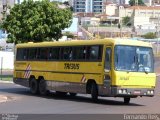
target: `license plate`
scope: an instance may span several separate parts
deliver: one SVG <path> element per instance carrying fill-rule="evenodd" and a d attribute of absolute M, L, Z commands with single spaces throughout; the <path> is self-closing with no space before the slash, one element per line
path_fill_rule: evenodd
<path fill-rule="evenodd" d="M 140 94 L 140 91 L 134 91 L 134 94 Z"/>

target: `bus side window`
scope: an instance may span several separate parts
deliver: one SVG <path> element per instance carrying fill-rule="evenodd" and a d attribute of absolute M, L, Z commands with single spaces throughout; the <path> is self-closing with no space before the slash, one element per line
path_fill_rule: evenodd
<path fill-rule="evenodd" d="M 28 49 L 23 49 L 23 60 L 27 60 L 28 58 Z"/>
<path fill-rule="evenodd" d="M 50 48 L 49 51 L 49 59 L 52 60 L 59 60 L 59 56 L 60 48 Z"/>
<path fill-rule="evenodd" d="M 16 60 L 19 61 L 19 60 L 22 61 L 27 59 L 27 49 L 19 48 L 17 49 Z"/>
<path fill-rule="evenodd" d="M 16 60 L 23 60 L 23 53 L 24 49 L 19 48 L 17 49 Z"/>
<path fill-rule="evenodd" d="M 63 52 L 62 52 L 63 54 L 62 58 L 63 56 L 63 60 L 72 60 L 73 55 L 71 54 L 73 54 L 72 49 L 71 47 L 66 47 L 64 49 L 63 47 Z"/>
<path fill-rule="evenodd" d="M 76 60 L 85 60 L 86 53 L 86 49 L 84 48 L 87 48 L 83 46 L 79 46 L 77 47 L 73 47 L 73 59 Z"/>
<path fill-rule="evenodd" d="M 40 48 L 39 51 L 39 59 L 42 60 L 47 60 L 48 56 L 48 48 Z"/>
<path fill-rule="evenodd" d="M 37 49 L 35 48 L 30 48 L 29 50 L 28 59 L 31 60 L 35 60 L 37 55 L 36 56 L 37 52 Z"/>
<path fill-rule="evenodd" d="M 88 60 L 100 60 L 102 55 L 102 49 L 101 51 L 102 46 L 98 45 L 96 46 L 89 46 L 87 50 L 88 50 L 88 55 L 87 56 L 89 57 L 86 57 L 90 59 Z"/>

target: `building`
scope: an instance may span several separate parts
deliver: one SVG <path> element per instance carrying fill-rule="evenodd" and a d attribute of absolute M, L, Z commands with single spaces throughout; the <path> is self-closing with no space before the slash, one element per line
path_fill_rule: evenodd
<path fill-rule="evenodd" d="M 109 15 L 107 16 L 111 16 L 115 15 L 115 12 L 117 8 L 117 5 L 111 2 L 108 2 L 104 4 L 104 14 Z"/>
<path fill-rule="evenodd" d="M 97 13 L 102 13 L 103 11 L 103 4 L 104 0 L 93 0 L 92 3 L 93 1 L 92 5 L 93 3 L 92 12 Z"/>
<path fill-rule="evenodd" d="M 155 4 L 160 4 L 160 0 L 153 0 L 152 3 Z"/>
<path fill-rule="evenodd" d="M 14 0 L 0 0 L 0 13 L 4 12 L 5 13 L 7 14 L 9 12 L 6 6 L 9 5 L 7 6 L 13 7 L 14 3 Z M 2 17 L 4 17 L 1 13 L 0 15 L 0 19 L 1 21 Z"/>
<path fill-rule="evenodd" d="M 125 8 L 124 6 L 119 6 L 119 7 L 116 11 L 116 16 L 120 17 L 119 18 L 119 20 L 120 24 L 123 19 L 123 17 L 127 17 L 126 16 L 130 17 L 130 23 L 131 23 L 133 28 L 132 31 L 136 33 L 133 33 L 137 35 L 142 35 L 147 33 L 150 32 L 159 33 L 160 31 L 160 7 L 152 6 L 133 6 Z"/>
<path fill-rule="evenodd" d="M 51 2 L 54 1 L 58 2 L 62 2 L 62 3 L 66 1 L 70 1 L 68 0 L 50 0 Z"/>
<path fill-rule="evenodd" d="M 129 4 L 129 1 L 131 0 L 116 0 L 116 2 L 113 2 L 119 5 Z"/>
<path fill-rule="evenodd" d="M 73 6 L 74 12 L 78 12 L 93 13 L 102 13 L 103 11 L 103 4 L 105 0 L 74 0 L 73 2 Z"/>
<path fill-rule="evenodd" d="M 68 0 L 70 6 L 73 6 L 73 1 L 75 0 Z"/>
<path fill-rule="evenodd" d="M 131 0 L 113 0 L 112 2 L 117 4 L 120 5 L 129 5 L 129 1 Z M 147 6 L 151 6 L 153 3 L 152 4 L 153 0 L 143 0 L 144 4 Z M 107 0 L 107 2 L 108 2 L 108 1 Z"/>
<path fill-rule="evenodd" d="M 127 16 L 131 17 L 134 11 L 134 17 L 143 17 L 144 19 L 147 18 L 145 19 L 149 18 L 149 21 L 150 23 L 159 24 L 160 14 L 160 7 L 155 7 L 151 6 L 153 7 L 143 6 L 133 6 L 126 8 L 122 7 L 124 6 L 119 6 L 119 7 L 116 11 L 116 16 L 120 16 L 118 17 L 122 18 Z M 139 22 L 143 22 L 142 23 L 144 22 L 140 20 Z"/>

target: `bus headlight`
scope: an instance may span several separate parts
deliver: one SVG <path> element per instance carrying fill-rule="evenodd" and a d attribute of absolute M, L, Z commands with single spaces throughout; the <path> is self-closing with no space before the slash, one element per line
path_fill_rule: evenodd
<path fill-rule="evenodd" d="M 152 92 L 148 91 L 147 90 L 147 94 L 150 94 Z"/>
<path fill-rule="evenodd" d="M 127 92 L 127 90 L 125 88 L 123 91 L 123 94 L 126 94 Z"/>
<path fill-rule="evenodd" d="M 148 89 L 147 94 L 152 94 L 153 96 L 154 92 L 153 90 L 149 90 Z"/>
<path fill-rule="evenodd" d="M 154 94 L 154 91 L 152 89 L 150 93 L 153 94 Z"/>
<path fill-rule="evenodd" d="M 120 94 L 127 94 L 127 90 L 125 89 L 119 89 L 118 92 Z"/>
<path fill-rule="evenodd" d="M 118 90 L 119 94 L 122 94 L 122 90 L 120 90 L 122 89 Z"/>

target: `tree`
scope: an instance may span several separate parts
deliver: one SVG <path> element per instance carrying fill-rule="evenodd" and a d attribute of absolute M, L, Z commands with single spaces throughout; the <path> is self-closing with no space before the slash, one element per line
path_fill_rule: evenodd
<path fill-rule="evenodd" d="M 131 0 L 129 2 L 129 3 L 131 6 L 135 6 L 136 4 L 136 0 Z M 142 5 L 141 6 L 145 5 L 143 1 L 144 0 L 137 0 L 138 1 L 138 5 Z"/>
<path fill-rule="evenodd" d="M 66 2 L 62 3 L 68 6 L 70 5 L 68 1 L 64 1 Z"/>
<path fill-rule="evenodd" d="M 66 38 L 72 38 L 73 39 L 74 38 L 74 34 L 73 34 L 69 32 L 65 32 L 63 35 L 68 37 Z"/>
<path fill-rule="evenodd" d="M 25 1 L 20 4 L 16 4 L 10 11 L 10 13 L 3 22 L 2 24 L 2 28 L 6 30 L 8 33 L 9 34 L 8 37 L 9 42 L 13 42 L 18 43 L 28 42 L 32 41 L 33 42 L 50 41 L 54 39 L 57 40 L 62 36 L 62 32 L 61 31 L 65 28 L 70 26 L 72 17 L 72 13 L 69 8 L 61 9 L 58 7 L 58 3 L 49 2 L 48 0 L 36 1 L 35 2 L 32 0 L 27 0 L 29 1 Z"/>
<path fill-rule="evenodd" d="M 147 33 L 144 35 L 142 35 L 143 38 L 148 39 L 152 39 L 157 38 L 156 33 L 150 32 L 148 33 Z"/>
<path fill-rule="evenodd" d="M 123 25 L 127 26 L 131 26 L 130 17 L 126 16 L 127 17 L 123 17 L 122 21 Z"/>
<path fill-rule="evenodd" d="M 64 1 L 66 2 L 63 2 L 63 4 L 71 8 L 70 9 L 73 13 L 74 8 L 71 6 L 70 5 L 68 1 Z"/>

